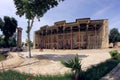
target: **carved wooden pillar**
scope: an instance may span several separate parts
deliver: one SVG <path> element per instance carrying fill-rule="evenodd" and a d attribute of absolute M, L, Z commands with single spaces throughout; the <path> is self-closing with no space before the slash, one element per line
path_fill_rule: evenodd
<path fill-rule="evenodd" d="M 96 29 L 96 25 L 94 25 L 95 29 L 95 40 L 94 38 L 95 42 L 94 48 L 96 49 L 98 45 L 97 44 L 97 38 Z"/>
<path fill-rule="evenodd" d="M 52 39 L 53 39 L 52 34 L 52 28 L 51 31 L 51 45 L 50 43 L 51 46 L 50 46 L 52 50 Z"/>
<path fill-rule="evenodd" d="M 57 30 L 57 35 L 56 33 L 57 37 L 57 50 L 58 48 L 58 27 Z"/>
<path fill-rule="evenodd" d="M 80 26 L 78 24 L 79 29 L 78 33 L 78 37 L 79 41 L 78 40 L 79 46 L 79 50 L 80 48 Z"/>
<path fill-rule="evenodd" d="M 65 30 L 64 32 L 65 28 L 64 26 L 63 31 L 63 36 L 62 34 L 63 38 L 62 45 L 63 49 L 65 49 L 65 44 L 64 46 L 65 42 Z"/>
<path fill-rule="evenodd" d="M 46 31 L 46 49 L 48 49 L 49 41 L 49 35 L 47 33 L 47 28 Z"/>
<path fill-rule="evenodd" d="M 45 33 L 45 50 L 47 47 L 47 39 L 46 30 Z"/>
<path fill-rule="evenodd" d="M 73 38 L 72 27 L 71 28 L 71 50 L 73 47 Z"/>
<path fill-rule="evenodd" d="M 86 28 L 86 48 L 88 48 L 88 29 L 89 25 L 87 23 Z"/>

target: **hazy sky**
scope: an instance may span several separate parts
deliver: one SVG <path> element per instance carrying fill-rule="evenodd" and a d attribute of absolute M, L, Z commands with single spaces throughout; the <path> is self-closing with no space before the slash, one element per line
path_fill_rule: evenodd
<path fill-rule="evenodd" d="M 66 20 L 68 22 L 74 22 L 75 20 L 75 19 L 79 18 L 83 18 L 100 19 L 108 19 L 109 21 L 109 29 L 113 28 L 114 27 L 119 29 L 120 32 L 120 0 L 64 0 L 66 1 L 62 2 L 56 7 L 48 11 L 40 20 L 40 22 L 37 21 L 39 20 L 35 20 L 35 22 L 31 32 L 31 40 L 33 40 L 33 35 L 34 31 L 38 30 L 41 26 L 48 25 L 53 25 L 54 23 L 55 22 L 63 20 Z M 18 26 L 22 27 L 23 29 L 22 40 L 25 41 L 26 39 L 26 34 L 25 30 L 26 32 L 27 20 L 26 21 L 25 17 L 20 17 L 15 15 L 16 10 L 14 5 L 13 0 L 1 0 L 0 5 L 0 17 L 3 18 L 3 16 L 7 16 L 14 17 L 18 22 Z"/>

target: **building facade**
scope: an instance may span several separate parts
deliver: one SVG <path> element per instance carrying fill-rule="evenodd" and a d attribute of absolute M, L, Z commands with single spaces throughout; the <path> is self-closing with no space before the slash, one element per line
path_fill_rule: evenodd
<path fill-rule="evenodd" d="M 77 20 L 74 22 L 72 22 L 66 23 L 65 19 L 64 21 L 55 22 L 53 26 L 49 26 L 47 25 L 42 27 L 38 30 L 34 32 L 34 48 L 38 48 L 53 49 L 53 48 L 56 49 L 95 49 L 104 48 L 108 48 L 109 44 L 108 39 L 108 21 L 107 19 L 97 20 L 90 20 L 90 18 L 83 18 L 79 19 L 75 19 Z"/>

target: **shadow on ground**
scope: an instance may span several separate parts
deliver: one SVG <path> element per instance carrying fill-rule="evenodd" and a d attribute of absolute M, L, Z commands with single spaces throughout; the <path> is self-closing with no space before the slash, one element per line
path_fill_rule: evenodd
<path fill-rule="evenodd" d="M 58 54 L 60 55 L 56 54 L 44 54 L 40 55 L 36 55 L 32 57 L 36 58 L 40 60 L 43 59 L 44 59 L 56 61 L 64 60 L 67 61 L 74 58 L 75 56 L 75 54 L 63 54 L 65 55 L 61 54 L 62 55 Z M 87 55 L 78 55 L 79 59 L 83 59 L 84 58 L 89 56 Z"/>
<path fill-rule="evenodd" d="M 75 54 L 64 54 L 64 55 L 63 54 L 59 54 L 59 55 L 58 54 L 40 54 L 40 55 L 34 55 L 34 56 L 32 56 L 32 58 L 27 59 L 30 60 L 27 64 L 19 65 L 20 66 L 14 67 L 14 68 L 23 67 L 23 66 L 32 65 L 33 64 L 39 63 L 41 60 L 47 60 L 48 61 L 52 60 L 52 61 L 61 61 L 61 60 L 64 60 L 67 61 L 74 58 L 75 57 Z M 88 55 L 78 55 L 79 59 L 82 59 L 89 56 Z M 39 60 L 33 61 L 31 62 L 32 59 L 35 58 Z M 31 59 L 31 60 L 30 59 Z"/>

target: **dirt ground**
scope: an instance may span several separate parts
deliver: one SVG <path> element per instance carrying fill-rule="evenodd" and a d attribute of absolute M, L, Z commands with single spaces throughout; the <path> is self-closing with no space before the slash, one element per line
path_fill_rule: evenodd
<path fill-rule="evenodd" d="M 72 58 L 74 58 L 75 54 L 78 54 L 79 58 L 81 61 L 82 69 L 85 70 L 89 68 L 90 66 L 95 65 L 101 62 L 103 62 L 108 59 L 110 58 L 109 51 L 113 50 L 117 50 L 115 49 L 99 49 L 83 50 L 51 50 L 45 49 L 42 51 L 41 51 L 38 49 L 33 49 L 31 53 L 32 53 L 32 58 L 28 58 L 28 52 L 25 51 L 21 52 L 11 52 L 9 53 L 13 55 L 13 57 L 5 61 L 1 62 L 1 63 L 5 63 L 4 67 L 9 67 L 10 64 L 11 69 L 16 70 L 22 72 L 38 75 L 37 74 L 47 75 L 45 74 L 50 75 L 63 74 L 67 72 L 67 73 L 71 71 L 70 69 L 63 66 L 60 61 L 62 60 L 66 60 L 67 61 Z M 117 49 L 120 53 L 120 49 L 118 48 Z M 1 69 L 2 67 L 2 66 L 0 63 Z M 18 65 L 19 63 L 19 67 Z"/>
<path fill-rule="evenodd" d="M 82 69 L 85 70 L 89 68 L 90 66 L 95 65 L 101 62 L 103 62 L 108 59 L 110 58 L 109 51 L 113 50 L 115 49 L 100 49 L 84 50 L 51 50 L 45 49 L 42 51 L 41 51 L 38 49 L 33 49 L 32 52 L 32 58 L 28 58 L 28 52 L 20 52 L 16 54 L 19 54 L 24 60 L 24 62 L 18 67 L 13 69 L 21 72 L 36 74 L 40 74 L 45 75 L 47 74 L 50 75 L 63 74 L 67 72 L 68 72 L 72 71 L 70 69 L 63 66 L 60 62 L 61 60 L 65 60 L 67 61 L 75 56 L 75 54 L 78 54 L 79 55 L 79 59 L 81 60 Z M 117 50 L 119 50 L 118 48 Z"/>

